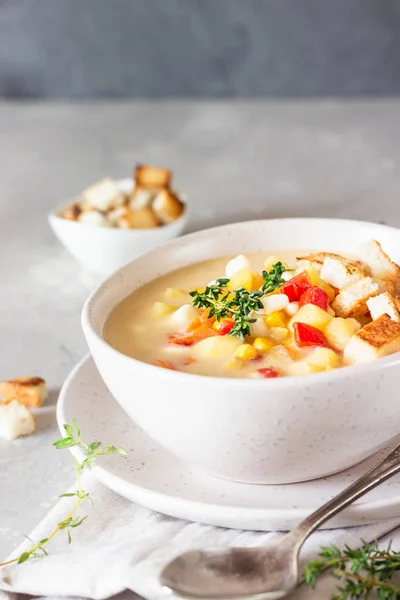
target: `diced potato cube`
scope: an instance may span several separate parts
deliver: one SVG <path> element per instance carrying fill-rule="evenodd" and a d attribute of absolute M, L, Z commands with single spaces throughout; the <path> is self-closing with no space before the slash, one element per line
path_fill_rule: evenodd
<path fill-rule="evenodd" d="M 225 269 L 226 276 L 231 279 L 234 275 L 234 274 L 242 270 L 250 270 L 251 266 L 249 260 L 243 255 L 238 255 L 229 261 Z"/>
<path fill-rule="evenodd" d="M 264 313 L 268 315 L 269 314 L 285 309 L 289 303 L 289 299 L 287 295 L 283 294 L 272 294 L 274 295 L 269 295 L 261 299 L 261 301 L 264 307 Z"/>
<path fill-rule="evenodd" d="M 169 302 L 171 304 L 175 306 L 181 306 L 188 303 L 192 298 L 185 292 L 179 289 L 170 287 L 165 290 L 164 296 Z"/>
<path fill-rule="evenodd" d="M 275 342 L 273 340 L 266 337 L 258 337 L 254 340 L 253 345 L 256 350 L 261 353 L 265 353 L 268 352 L 271 348 L 275 346 Z"/>
<path fill-rule="evenodd" d="M 333 317 L 329 313 L 317 306 L 313 304 L 307 304 L 302 306 L 290 321 L 289 326 L 292 330 L 294 322 L 299 322 L 308 324 L 322 331 L 325 329 L 328 324 L 332 321 Z"/>
<path fill-rule="evenodd" d="M 235 352 L 235 356 L 243 360 L 251 360 L 255 358 L 257 358 L 258 354 L 257 350 L 251 345 L 249 344 L 243 343 L 245 344 L 242 344 L 238 347 L 237 348 Z"/>
<path fill-rule="evenodd" d="M 299 361 L 289 365 L 288 369 L 287 374 L 293 376 L 297 376 L 306 375 L 322 371 L 320 368 L 314 365 L 309 364 L 304 361 Z"/>
<path fill-rule="evenodd" d="M 340 366 L 340 359 L 336 352 L 328 348 L 321 347 L 317 348 L 310 353 L 306 360 L 307 364 L 316 366 L 322 369 L 331 368 L 336 368 Z"/>
<path fill-rule="evenodd" d="M 328 324 L 325 330 L 325 334 L 330 344 L 335 348 L 343 351 L 353 335 L 360 327 L 359 323 L 355 319 L 336 317 Z"/>
<path fill-rule="evenodd" d="M 189 304 L 185 304 L 173 312 L 170 318 L 171 319 L 171 323 L 174 327 L 176 331 L 181 332 L 185 332 L 194 319 L 198 316 L 198 312 L 193 306 Z"/>
<path fill-rule="evenodd" d="M 239 358 L 235 357 L 231 357 L 226 361 L 224 365 L 225 369 L 230 370 L 228 371 L 233 371 L 241 369 L 244 365 L 243 361 Z"/>
<path fill-rule="evenodd" d="M 306 264 L 308 265 L 303 270 L 307 271 L 310 277 L 311 282 L 313 286 L 320 286 L 321 282 L 321 280 L 320 275 L 318 270 L 310 264 Z"/>
<path fill-rule="evenodd" d="M 193 347 L 192 354 L 200 358 L 229 358 L 234 355 L 236 350 L 242 343 L 241 339 L 231 336 L 216 336 L 207 338 L 201 341 Z"/>
<path fill-rule="evenodd" d="M 241 287 L 245 289 L 249 292 L 252 291 L 253 281 L 253 272 L 249 269 L 243 269 L 233 274 L 230 280 L 229 285 L 231 289 L 235 290 Z"/>
<path fill-rule="evenodd" d="M 253 271 L 252 274 L 252 291 L 254 290 L 258 290 L 263 284 L 264 280 L 261 274 L 255 271 Z"/>
<path fill-rule="evenodd" d="M 287 269 L 289 268 L 287 263 L 277 256 L 272 255 L 268 257 L 267 257 L 264 263 L 264 269 L 269 272 L 273 267 L 276 263 L 281 262 L 285 267 Z"/>
<path fill-rule="evenodd" d="M 270 330 L 263 317 L 258 316 L 253 310 L 249 315 L 250 318 L 254 318 L 257 320 L 250 324 L 251 337 L 268 337 Z"/>
<path fill-rule="evenodd" d="M 175 311 L 176 307 L 163 302 L 155 302 L 153 306 L 153 315 L 158 318 L 160 318 L 165 316 Z"/>
<path fill-rule="evenodd" d="M 335 292 L 333 288 L 327 283 L 322 280 L 320 280 L 320 281 L 317 285 L 323 289 L 327 294 L 329 298 L 329 301 L 332 302 L 335 298 Z"/>
<path fill-rule="evenodd" d="M 291 317 L 295 315 L 299 309 L 299 302 L 291 302 L 285 307 L 285 311 L 287 315 Z"/>
<path fill-rule="evenodd" d="M 287 317 L 284 311 L 280 310 L 269 314 L 265 317 L 265 323 L 270 327 L 283 327 L 281 328 L 287 327 Z"/>
<path fill-rule="evenodd" d="M 270 330 L 270 335 L 272 339 L 273 340 L 277 342 L 281 342 L 285 340 L 289 334 L 289 330 L 285 327 L 271 327 Z"/>

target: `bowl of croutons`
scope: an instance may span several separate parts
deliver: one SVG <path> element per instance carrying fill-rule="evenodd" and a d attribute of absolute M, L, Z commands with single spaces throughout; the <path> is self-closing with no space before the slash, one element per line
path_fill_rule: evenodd
<path fill-rule="evenodd" d="M 50 225 L 57 238 L 82 266 L 93 272 L 103 275 L 108 275 L 134 258 L 151 250 L 180 235 L 187 221 L 187 207 L 182 195 L 172 189 L 172 174 L 169 169 L 146 165 L 137 165 L 132 178 L 116 180 L 106 178 L 88 187 L 76 198 L 57 206 L 48 216 Z"/>

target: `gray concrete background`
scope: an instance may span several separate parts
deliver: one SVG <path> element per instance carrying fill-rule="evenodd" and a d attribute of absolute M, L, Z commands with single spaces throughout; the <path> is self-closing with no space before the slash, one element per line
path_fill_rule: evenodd
<path fill-rule="evenodd" d="M 0 98 L 97 98 L 220 97 L 397 96 L 400 90 L 400 2 L 396 0 L 0 0 Z"/>

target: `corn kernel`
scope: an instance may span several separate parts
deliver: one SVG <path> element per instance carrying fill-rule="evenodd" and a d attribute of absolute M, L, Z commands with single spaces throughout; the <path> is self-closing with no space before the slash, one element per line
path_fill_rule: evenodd
<path fill-rule="evenodd" d="M 276 311 L 272 313 L 271 313 L 265 317 L 265 322 L 268 326 L 273 327 L 281 327 L 283 328 L 287 326 L 287 320 L 286 316 L 283 311 Z"/>
<path fill-rule="evenodd" d="M 236 349 L 235 353 L 235 357 L 240 359 L 243 360 L 251 360 L 257 357 L 258 356 L 258 352 L 257 351 L 252 345 L 248 344 L 242 344 Z"/>
<path fill-rule="evenodd" d="M 231 278 L 229 283 L 229 287 L 234 290 L 238 289 L 238 288 L 242 287 L 248 291 L 248 292 L 252 292 L 253 280 L 253 272 L 249 269 L 244 269 L 235 273 Z"/>
<path fill-rule="evenodd" d="M 258 337 L 253 341 L 253 346 L 257 351 L 261 353 L 265 353 L 269 351 L 275 344 L 273 340 L 265 337 Z"/>
<path fill-rule="evenodd" d="M 235 357 L 232 357 L 226 361 L 224 365 L 225 369 L 232 371 L 236 370 L 241 369 L 244 365 L 243 361 L 239 358 Z"/>
<path fill-rule="evenodd" d="M 306 375 L 322 371 L 320 370 L 322 369 L 314 365 L 309 364 L 303 361 L 298 361 L 289 366 L 287 371 L 289 375 L 294 376 L 299 376 Z"/>
<path fill-rule="evenodd" d="M 172 313 L 176 310 L 176 307 L 163 302 L 155 302 L 153 306 L 153 315 L 156 317 L 160 318 Z"/>

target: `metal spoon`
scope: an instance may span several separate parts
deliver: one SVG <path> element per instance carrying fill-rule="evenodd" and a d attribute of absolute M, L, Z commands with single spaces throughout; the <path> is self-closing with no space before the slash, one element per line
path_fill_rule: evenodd
<path fill-rule="evenodd" d="M 264 547 L 218 549 L 209 551 L 197 550 L 187 552 L 172 560 L 163 570 L 160 576 L 161 584 L 178 595 L 190 598 L 205 599 L 252 598 L 272 600 L 283 597 L 290 593 L 298 584 L 298 557 L 300 549 L 307 537 L 322 524 L 369 491 L 400 471 L 400 443 L 379 463 L 347 488 L 314 512 L 304 520 L 294 529 L 276 542 Z"/>

